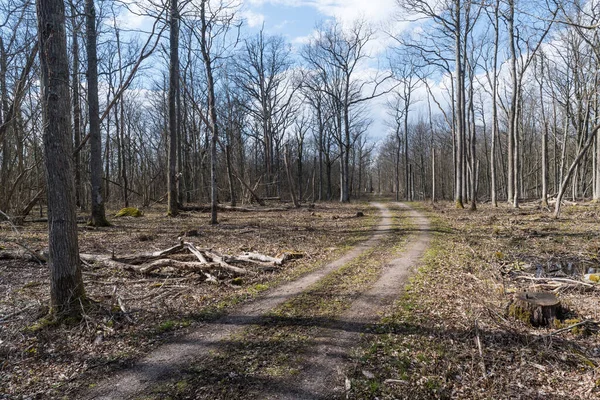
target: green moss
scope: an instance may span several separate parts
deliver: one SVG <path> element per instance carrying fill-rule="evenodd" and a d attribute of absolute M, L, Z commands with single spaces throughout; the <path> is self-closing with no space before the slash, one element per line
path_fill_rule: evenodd
<path fill-rule="evenodd" d="M 176 321 L 170 320 L 165 320 L 167 321 L 163 321 L 157 328 L 157 330 L 160 334 L 161 333 L 173 330 L 174 329 L 176 325 Z"/>
<path fill-rule="evenodd" d="M 518 306 L 516 303 L 513 303 L 509 305 L 508 311 L 508 315 L 513 318 L 521 321 L 527 324 L 531 324 L 531 313 Z"/>
<path fill-rule="evenodd" d="M 59 321 L 60 320 L 56 319 L 53 315 L 49 315 L 47 316 L 42 318 L 38 320 L 38 321 L 31 325 L 26 327 L 25 330 L 26 332 L 35 333 L 54 326 L 58 325 Z"/>
<path fill-rule="evenodd" d="M 123 208 L 116 213 L 114 217 L 122 217 L 126 216 L 135 217 L 139 217 L 143 216 L 143 214 L 138 208 L 132 207 L 125 207 L 127 208 Z"/>
<path fill-rule="evenodd" d="M 175 385 L 175 388 L 177 393 L 181 393 L 185 391 L 189 386 L 189 382 L 186 380 L 180 380 L 182 381 L 178 381 Z"/>
<path fill-rule="evenodd" d="M 239 277 L 235 277 L 237 278 L 232 279 L 231 283 L 234 285 L 242 286 L 240 285 L 242 285 L 244 281 L 243 278 Z"/>

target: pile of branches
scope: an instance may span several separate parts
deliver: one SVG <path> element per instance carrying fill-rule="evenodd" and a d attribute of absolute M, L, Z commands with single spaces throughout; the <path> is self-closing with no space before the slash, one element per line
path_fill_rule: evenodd
<path fill-rule="evenodd" d="M 303 255 L 296 253 L 286 253 L 279 257 L 272 257 L 254 252 L 246 252 L 235 256 L 222 254 L 212 249 L 202 249 L 189 242 L 180 241 L 180 243 L 167 249 L 148 253 L 133 254 L 117 256 L 80 253 L 80 259 L 85 266 L 102 266 L 130 271 L 141 274 L 150 274 L 166 268 L 203 273 L 211 280 L 215 279 L 214 275 L 240 276 L 262 272 L 274 271 L 281 266 L 288 260 L 299 258 Z M 48 256 L 44 253 L 35 253 L 19 251 L 1 251 L 0 258 L 7 258 L 33 260 L 45 262 Z M 186 254 L 192 257 L 192 261 L 187 260 Z"/>

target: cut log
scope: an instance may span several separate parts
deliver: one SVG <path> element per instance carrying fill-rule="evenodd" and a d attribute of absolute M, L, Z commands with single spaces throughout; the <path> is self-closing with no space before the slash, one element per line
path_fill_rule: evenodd
<path fill-rule="evenodd" d="M 37 252 L 29 251 L 22 249 L 24 250 L 0 250 L 0 259 L 32 261 L 45 263 L 47 260 L 47 256 L 42 252 Z"/>
<path fill-rule="evenodd" d="M 258 261 L 263 262 L 272 263 L 276 265 L 281 265 L 284 260 L 283 256 L 282 258 L 277 258 L 264 255 L 259 253 L 249 252 L 245 252 L 240 256 L 236 257 L 241 260 Z"/>
<path fill-rule="evenodd" d="M 217 263 L 222 268 L 231 272 L 232 272 L 236 273 L 240 275 L 244 275 L 248 273 L 249 272 L 245 269 L 233 266 L 224 261 L 224 257 L 212 251 L 205 251 L 206 255 L 212 258 L 213 262 Z"/>
<path fill-rule="evenodd" d="M 509 308 L 509 314 L 513 317 L 529 323 L 535 327 L 544 327 L 553 325 L 554 321 L 557 317 L 557 315 L 560 310 L 560 302 L 555 294 L 547 292 L 523 292 L 516 295 L 514 301 Z"/>

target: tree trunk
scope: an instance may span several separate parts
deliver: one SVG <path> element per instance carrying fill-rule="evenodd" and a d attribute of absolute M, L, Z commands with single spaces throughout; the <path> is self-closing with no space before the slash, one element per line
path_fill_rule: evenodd
<path fill-rule="evenodd" d="M 72 21 L 72 52 L 73 56 L 72 73 L 72 94 L 73 116 L 73 138 L 75 148 L 79 147 L 81 140 L 81 106 L 79 92 L 79 36 L 79 25 L 77 21 L 78 10 L 72 2 L 71 6 Z M 75 168 L 75 185 L 76 207 L 82 208 L 82 199 L 83 195 L 81 175 L 82 166 L 81 165 L 81 156 L 80 152 L 76 152 L 74 156 Z"/>
<path fill-rule="evenodd" d="M 298 200 L 295 193 L 294 182 L 291 169 L 289 158 L 289 149 L 286 144 L 284 152 L 284 162 L 289 185 L 290 194 L 293 203 L 296 208 L 300 207 Z"/>
<path fill-rule="evenodd" d="M 167 214 L 174 217 L 178 215 L 177 165 L 178 130 L 177 123 L 178 122 L 177 97 L 179 85 L 179 13 L 177 0 L 171 0 L 170 21 L 170 53 L 169 76 L 168 111 L 168 172 L 167 176 L 168 204 Z"/>
<path fill-rule="evenodd" d="M 497 207 L 496 170 L 496 143 L 499 131 L 498 112 L 498 108 L 497 104 L 498 98 L 498 63 L 499 41 L 499 33 L 500 29 L 499 24 L 500 2 L 501 1 L 497 0 L 495 5 L 494 14 L 495 27 L 494 40 L 493 75 L 492 80 L 492 134 L 490 154 L 490 186 L 491 202 L 493 207 Z"/>
<path fill-rule="evenodd" d="M 72 151 L 69 84 L 69 70 L 66 41 L 64 1 L 60 0 L 37 1 L 38 33 L 39 37 L 43 122 L 43 131 L 48 189 L 47 193 L 49 230 L 49 259 L 51 290 L 51 311 L 58 315 L 77 315 L 81 314 L 80 302 L 85 296 L 79 258 L 73 166 Z"/>
<path fill-rule="evenodd" d="M 464 142 L 464 101 L 463 96 L 464 94 L 462 82 L 463 74 L 462 67 L 461 34 L 461 20 L 460 16 L 461 8 L 461 0 L 454 0 L 455 6 L 455 22 L 456 26 L 455 39 L 455 53 L 456 85 L 455 89 L 456 93 L 456 122 L 455 127 L 456 145 L 455 172 L 456 170 L 455 197 L 455 203 L 457 208 L 464 208 L 463 199 L 463 184 L 464 176 L 463 161 L 464 155 L 463 151 L 464 147 L 463 140 Z"/>
<path fill-rule="evenodd" d="M 208 110 L 210 123 L 211 137 L 210 143 L 211 153 L 211 224 L 214 225 L 218 223 L 217 216 L 218 207 L 217 176 L 216 166 L 217 162 L 217 150 L 218 130 L 214 82 L 212 70 L 212 61 L 208 42 L 210 33 L 209 21 L 207 21 L 206 12 L 206 4 L 209 0 L 201 0 L 201 22 L 202 26 L 201 39 L 201 46 L 207 81 L 208 103 Z"/>
<path fill-rule="evenodd" d="M 229 184 L 230 198 L 230 205 L 235 208 L 236 205 L 236 197 L 234 181 L 233 173 L 232 168 L 231 151 L 231 147 L 228 143 L 226 146 L 226 153 L 227 171 Z"/>
<path fill-rule="evenodd" d="M 106 218 L 103 194 L 103 190 L 102 143 L 100 128 L 98 85 L 97 52 L 97 42 L 96 19 L 94 0 L 85 0 L 87 50 L 88 64 L 87 68 L 88 100 L 88 109 L 90 144 L 91 203 L 92 210 L 90 224 L 94 226 L 108 226 L 109 224 Z"/>

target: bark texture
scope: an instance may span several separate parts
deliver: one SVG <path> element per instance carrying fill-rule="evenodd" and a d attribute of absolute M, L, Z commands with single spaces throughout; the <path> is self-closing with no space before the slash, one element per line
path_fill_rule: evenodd
<path fill-rule="evenodd" d="M 74 181 L 72 155 L 69 79 L 69 69 L 66 43 L 64 2 L 60 0 L 39 0 L 37 4 L 38 28 L 40 50 L 40 61 L 43 110 L 43 133 L 48 189 L 47 193 L 49 237 L 49 262 L 51 281 L 51 304 L 53 312 L 60 314 L 76 314 L 80 311 L 79 302 L 85 295 L 79 259 Z"/>

